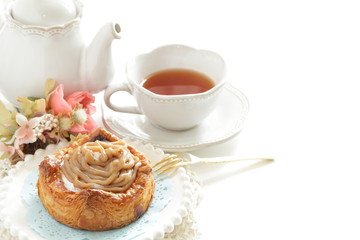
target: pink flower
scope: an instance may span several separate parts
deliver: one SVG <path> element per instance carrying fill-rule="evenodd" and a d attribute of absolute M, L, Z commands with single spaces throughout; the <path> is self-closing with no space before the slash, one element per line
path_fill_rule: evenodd
<path fill-rule="evenodd" d="M 69 132 L 85 134 L 94 132 L 97 128 L 96 124 L 92 117 L 89 115 L 87 115 L 87 120 L 85 124 L 75 124 L 70 128 Z"/>
<path fill-rule="evenodd" d="M 70 113 L 72 111 L 72 107 L 65 101 L 64 96 L 63 85 L 61 84 L 57 86 L 51 96 L 50 101 L 50 106 L 52 110 L 53 110 L 55 115 L 57 115 L 61 113 L 66 114 Z"/>
<path fill-rule="evenodd" d="M 95 113 L 96 109 L 95 107 L 90 104 L 95 102 L 95 97 L 90 94 L 86 92 L 75 92 L 67 97 L 66 100 L 66 101 L 72 108 L 73 110 L 77 105 L 81 104 L 84 109 L 86 109 L 88 114 L 92 114 Z"/>
<path fill-rule="evenodd" d="M 0 152 L 1 156 L 0 160 L 2 158 L 9 158 L 15 153 L 15 149 L 14 147 L 5 145 L 1 140 L 0 143 Z"/>
<path fill-rule="evenodd" d="M 24 116 L 20 114 L 16 114 L 16 121 L 20 127 L 15 131 L 14 135 L 16 139 L 15 142 L 18 141 L 18 145 L 31 143 L 36 142 L 37 138 L 33 129 L 38 125 L 41 119 L 40 117 L 34 118 L 33 118 L 29 120 Z"/>
<path fill-rule="evenodd" d="M 32 143 L 36 141 L 37 139 L 34 129 L 39 123 L 41 119 L 40 117 L 34 118 L 33 118 L 29 120 L 24 116 L 20 114 L 16 114 L 16 121 L 20 127 L 16 130 L 14 134 L 15 140 L 14 145 L 15 149 L 21 158 L 24 158 L 24 154 L 21 150 L 19 145 L 25 144 Z"/>
<path fill-rule="evenodd" d="M 50 98 L 50 108 L 54 110 L 54 114 L 57 115 L 61 113 L 65 115 L 69 114 L 76 108 L 81 105 L 86 112 L 86 120 L 83 124 L 78 123 L 74 124 L 69 130 L 68 132 L 85 134 L 94 132 L 97 128 L 95 122 L 90 115 L 96 112 L 96 108 L 90 104 L 95 102 L 95 97 L 90 94 L 86 92 L 76 92 L 70 95 L 65 99 L 64 98 L 63 85 L 61 84 L 56 87 Z"/>

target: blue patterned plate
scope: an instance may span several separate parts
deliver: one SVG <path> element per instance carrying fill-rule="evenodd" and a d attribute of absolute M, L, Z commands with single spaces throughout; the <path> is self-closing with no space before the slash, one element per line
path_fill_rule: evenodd
<path fill-rule="evenodd" d="M 133 223 L 123 228 L 113 230 L 96 232 L 74 229 L 57 222 L 46 211 L 37 195 L 36 185 L 38 174 L 37 166 L 42 160 L 44 156 L 51 154 L 55 152 L 67 144 L 63 142 L 56 145 L 50 145 L 44 150 L 38 150 L 34 155 L 30 155 L 26 157 L 24 162 L 19 162 L 14 169 L 9 172 L 9 176 L 4 178 L 0 186 L 0 218 L 4 221 L 5 227 L 9 229 L 12 235 L 22 240 L 121 240 L 149 240 L 163 238 L 165 233 L 173 231 L 174 227 L 182 222 L 182 218 L 187 215 L 190 204 L 191 195 L 190 188 L 190 180 L 184 169 L 180 168 L 175 172 L 169 176 L 164 175 L 160 177 L 155 174 L 156 185 L 156 189 L 152 203 L 146 213 L 139 219 Z M 133 146 L 149 158 L 151 162 L 156 162 L 162 159 L 164 155 L 163 151 L 155 148 L 152 145 L 128 139 L 124 139 L 128 144 Z"/>

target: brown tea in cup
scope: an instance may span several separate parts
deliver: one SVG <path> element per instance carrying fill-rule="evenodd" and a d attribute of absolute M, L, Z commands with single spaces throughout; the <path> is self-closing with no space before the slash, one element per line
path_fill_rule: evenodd
<path fill-rule="evenodd" d="M 165 95 L 178 95 L 193 94 L 205 92 L 214 87 L 214 81 L 204 74 L 197 71 L 186 69 L 168 69 L 153 73 L 146 77 L 142 84 L 143 87 L 156 94 Z"/>
<path fill-rule="evenodd" d="M 128 61 L 126 68 L 127 81 L 116 81 L 109 85 L 104 94 L 104 101 L 109 108 L 120 113 L 125 113 L 142 114 L 150 122 L 156 126 L 164 129 L 177 131 L 186 130 L 195 127 L 207 117 L 216 107 L 218 98 L 225 86 L 225 62 L 219 54 L 211 51 L 192 48 L 184 45 L 166 45 L 153 50 L 148 53 L 141 54 Z M 127 92 L 133 96 L 136 102 L 135 106 L 130 105 L 122 106 L 111 102 L 110 98 L 112 94 L 120 91 Z M 159 87 L 166 89 L 159 92 L 151 87 L 154 86 L 163 86 L 165 81 L 165 85 L 177 85 L 176 82 L 180 82 L 180 87 L 176 86 L 169 89 L 164 87 Z M 186 77 L 180 77 L 181 80 L 170 80 L 166 77 L 169 72 L 171 76 L 182 76 L 184 72 Z M 160 76 L 160 83 L 151 79 L 156 76 Z M 199 72 L 201 75 L 194 80 L 192 76 L 199 76 Z M 190 84 L 183 84 L 190 80 Z"/>

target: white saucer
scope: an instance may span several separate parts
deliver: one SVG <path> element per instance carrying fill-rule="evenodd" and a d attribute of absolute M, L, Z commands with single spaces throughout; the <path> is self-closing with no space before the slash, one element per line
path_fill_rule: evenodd
<path fill-rule="evenodd" d="M 102 102 L 103 120 L 104 124 L 111 132 L 120 137 L 128 137 L 137 139 L 148 142 L 157 147 L 171 152 L 180 151 L 190 151 L 221 142 L 235 135 L 242 129 L 245 118 L 248 112 L 249 106 L 246 96 L 240 91 L 229 84 L 227 84 L 219 97 L 219 102 L 217 108 L 199 125 L 191 129 L 184 131 L 173 131 L 160 128 L 150 123 L 143 114 L 132 114 L 115 112 L 111 110 Z"/>

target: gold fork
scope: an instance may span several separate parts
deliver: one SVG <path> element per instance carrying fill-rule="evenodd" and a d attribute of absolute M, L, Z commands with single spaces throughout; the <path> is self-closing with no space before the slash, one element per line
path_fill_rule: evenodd
<path fill-rule="evenodd" d="M 184 152 L 180 152 L 178 153 L 170 154 L 157 163 L 153 165 L 153 169 L 158 175 L 166 173 L 176 168 L 188 165 L 203 163 L 228 163 L 233 162 L 251 160 L 266 161 L 270 162 L 275 160 L 271 158 L 239 158 L 235 156 L 214 157 L 212 158 L 200 158 L 193 155 L 189 153 Z"/>

